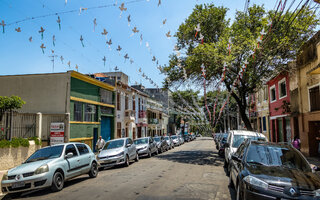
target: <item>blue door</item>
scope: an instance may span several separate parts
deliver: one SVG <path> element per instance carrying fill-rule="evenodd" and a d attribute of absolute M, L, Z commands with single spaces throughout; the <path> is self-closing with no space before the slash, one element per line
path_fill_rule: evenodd
<path fill-rule="evenodd" d="M 101 126 L 101 135 L 104 140 L 107 141 L 111 139 L 111 118 L 109 117 L 102 117 Z"/>

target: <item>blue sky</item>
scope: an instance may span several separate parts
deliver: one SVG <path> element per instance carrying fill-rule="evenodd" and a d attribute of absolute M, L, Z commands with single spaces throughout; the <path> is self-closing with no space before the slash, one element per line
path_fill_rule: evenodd
<path fill-rule="evenodd" d="M 51 58 L 53 49 L 56 56 L 54 72 L 63 72 L 75 69 L 76 64 L 80 73 L 91 73 L 113 71 L 116 66 L 130 77 L 130 84 L 141 83 L 147 87 L 153 86 L 138 73 L 139 67 L 149 77 L 161 87 L 164 76 L 159 71 L 152 60 L 152 56 L 156 57 L 161 65 L 166 64 L 175 44 L 175 38 L 168 39 L 165 34 L 170 31 L 173 36 L 178 27 L 191 13 L 196 4 L 211 3 L 229 8 L 228 17 L 233 18 L 236 10 L 243 10 L 245 2 L 244 0 L 217 0 L 213 1 L 201 0 L 161 0 L 161 4 L 158 8 L 158 0 L 141 0 L 127 5 L 126 3 L 132 0 L 68 0 L 66 4 L 64 0 L 0 0 L 0 23 L 3 19 L 6 24 L 29 18 L 67 11 L 77 10 L 78 11 L 63 14 L 59 14 L 61 21 L 61 31 L 57 22 L 58 15 L 49 16 L 5 26 L 5 34 L 0 26 L 0 61 L 1 75 L 44 73 L 53 73 Z M 273 9 L 276 1 L 251 0 L 250 4 L 264 4 L 267 9 Z M 106 37 L 101 34 L 104 28 L 108 31 L 107 38 L 112 40 L 111 50 L 106 43 Z M 83 10 L 79 12 L 80 8 L 91 8 L 98 6 L 109 6 L 104 8 Z M 129 60 L 125 61 L 124 57 L 126 53 L 135 62 L 131 65 Z M 127 11 L 120 12 L 119 7 L 124 1 Z M 138 34 L 131 36 L 134 25 L 139 30 Z M 41 25 L 45 30 L 42 38 L 39 32 Z M 127 18 L 129 14 L 132 20 L 129 28 Z M 43 54 L 40 47 L 42 43 L 46 46 Z M 122 48 L 120 54 L 116 49 L 119 44 Z M 140 46 L 140 34 L 143 34 L 143 42 Z M 97 25 L 94 29 L 93 21 L 96 17 Z M 17 27 L 21 27 L 21 32 L 14 31 Z M 82 34 L 84 47 L 79 39 Z M 167 19 L 166 25 L 162 25 L 163 19 Z M 53 34 L 56 39 L 54 47 L 53 43 Z M 150 44 L 150 50 L 146 46 L 146 42 Z M 104 55 L 106 59 L 105 67 L 103 60 Z M 63 64 L 60 59 L 61 55 L 64 59 Z M 69 60 L 71 64 L 70 69 L 67 64 Z M 118 6 L 110 6 L 116 2 Z M 28 40 L 32 36 L 32 43 Z"/>

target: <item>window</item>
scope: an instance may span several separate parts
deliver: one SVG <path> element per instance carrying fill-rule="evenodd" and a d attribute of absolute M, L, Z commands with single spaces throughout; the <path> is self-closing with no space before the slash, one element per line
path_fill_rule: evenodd
<path fill-rule="evenodd" d="M 101 113 L 102 114 L 106 114 L 113 115 L 113 108 L 111 108 L 102 106 L 100 107 Z"/>
<path fill-rule="evenodd" d="M 320 86 L 317 86 L 309 89 L 310 106 L 310 110 L 311 112 L 314 111 L 320 110 L 320 92 L 319 88 Z"/>
<path fill-rule="evenodd" d="M 264 93 L 263 91 L 264 94 L 262 95 L 264 96 L 263 99 L 265 101 L 267 101 L 268 97 L 268 90 L 267 86 L 264 86 L 263 89 Z"/>
<path fill-rule="evenodd" d="M 97 117 L 96 106 L 94 105 L 89 104 L 85 104 L 85 119 L 84 121 L 92 122 L 93 121 L 97 121 Z"/>
<path fill-rule="evenodd" d="M 270 87 L 270 102 L 272 102 L 276 101 L 276 93 L 275 86 L 271 86 L 273 87 Z"/>
<path fill-rule="evenodd" d="M 66 148 L 65 155 L 66 155 L 71 152 L 72 154 L 73 152 L 73 156 L 78 156 L 78 154 L 74 145 L 73 144 L 69 144 L 69 146 L 68 144 Z"/>
<path fill-rule="evenodd" d="M 102 103 L 113 104 L 113 93 L 114 92 L 110 91 L 104 89 L 100 89 L 100 93 L 101 101 Z"/>
<path fill-rule="evenodd" d="M 117 137 L 120 138 L 121 138 L 121 122 L 117 122 Z"/>
<path fill-rule="evenodd" d="M 74 121 L 83 121 L 82 114 L 82 105 L 84 105 L 80 102 L 74 102 Z"/>
<path fill-rule="evenodd" d="M 81 144 L 76 144 L 78 150 L 80 154 L 81 155 L 89 153 L 89 151 L 87 147 L 85 146 L 87 145 Z"/>
<path fill-rule="evenodd" d="M 128 100 L 128 96 L 126 94 L 125 99 L 125 110 L 128 110 L 128 102 L 129 104 Z"/>
<path fill-rule="evenodd" d="M 132 99 L 133 103 L 132 105 L 133 105 L 132 111 L 133 109 L 134 111 L 136 106 L 135 101 L 135 97 L 134 95 Z"/>
<path fill-rule="evenodd" d="M 286 78 L 284 78 L 280 81 L 279 81 L 278 85 L 279 89 L 278 88 L 279 92 L 279 98 L 282 98 L 287 96 L 286 82 Z"/>
<path fill-rule="evenodd" d="M 265 116 L 262 118 L 263 122 L 263 130 L 265 133 L 266 129 L 266 117 Z"/>
<path fill-rule="evenodd" d="M 117 110 L 121 110 L 121 97 L 119 91 L 117 94 Z"/>

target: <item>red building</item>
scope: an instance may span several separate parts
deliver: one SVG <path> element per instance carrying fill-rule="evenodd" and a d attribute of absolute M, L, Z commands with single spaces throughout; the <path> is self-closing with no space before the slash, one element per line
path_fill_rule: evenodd
<path fill-rule="evenodd" d="M 270 140 L 273 142 L 286 142 L 291 140 L 290 112 L 290 101 L 289 78 L 289 74 L 286 72 L 282 72 L 267 82 L 268 87 L 269 91 L 269 105 L 270 127 Z"/>

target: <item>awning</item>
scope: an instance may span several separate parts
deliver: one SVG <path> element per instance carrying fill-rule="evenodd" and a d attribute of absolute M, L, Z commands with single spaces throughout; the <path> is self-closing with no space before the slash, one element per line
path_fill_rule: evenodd
<path fill-rule="evenodd" d="M 307 72 L 312 75 L 319 74 L 320 74 L 320 62 L 316 67 L 313 68 L 309 71 Z"/>

